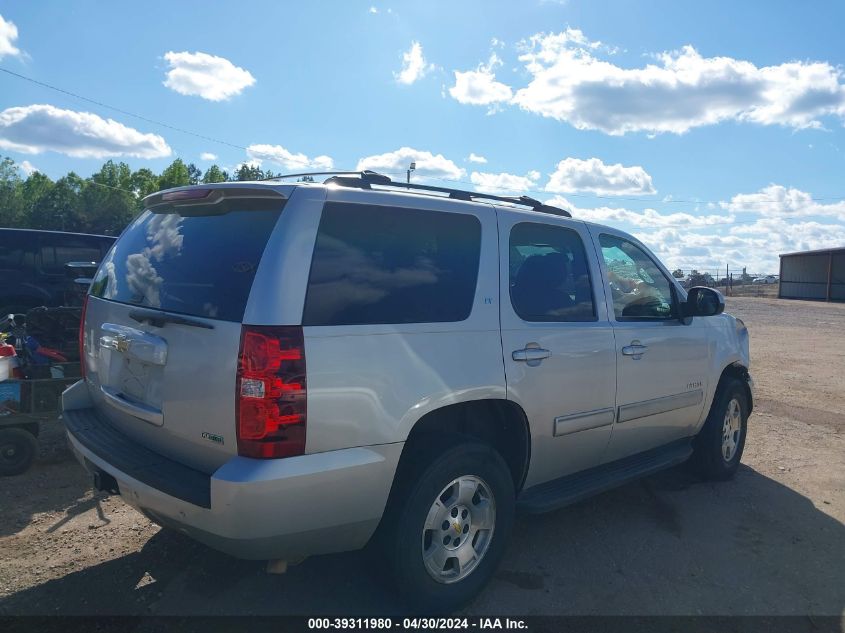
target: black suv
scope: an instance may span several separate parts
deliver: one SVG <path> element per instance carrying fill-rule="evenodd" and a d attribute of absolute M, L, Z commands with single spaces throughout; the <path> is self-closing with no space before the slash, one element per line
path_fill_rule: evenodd
<path fill-rule="evenodd" d="M 0 314 L 22 313 L 35 306 L 62 306 L 67 283 L 66 264 L 70 262 L 100 262 L 117 238 L 108 236 L 23 229 L 0 229 Z"/>

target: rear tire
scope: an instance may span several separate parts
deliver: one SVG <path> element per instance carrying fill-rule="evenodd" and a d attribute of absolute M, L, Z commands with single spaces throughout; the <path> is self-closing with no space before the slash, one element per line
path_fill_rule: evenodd
<path fill-rule="evenodd" d="M 0 429 L 0 476 L 13 476 L 21 474 L 28 470 L 34 462 L 38 453 L 38 445 L 35 436 L 20 428 L 11 427 L 11 428 Z"/>
<path fill-rule="evenodd" d="M 723 379 L 717 389 L 712 406 L 704 425 L 695 440 L 692 463 L 698 473 L 706 479 L 715 480 L 726 480 L 732 478 L 737 471 L 744 449 L 747 428 L 748 412 L 749 407 L 745 387 L 739 379 L 731 377 Z"/>
<path fill-rule="evenodd" d="M 381 537 L 385 539 L 381 549 L 396 587 L 409 606 L 424 613 L 449 613 L 474 598 L 491 578 L 505 550 L 514 520 L 515 506 L 514 486 L 510 471 L 501 456 L 489 446 L 468 440 L 456 445 L 445 442 L 413 456 L 414 467 L 406 469 L 392 496 L 386 517 L 387 523 Z"/>

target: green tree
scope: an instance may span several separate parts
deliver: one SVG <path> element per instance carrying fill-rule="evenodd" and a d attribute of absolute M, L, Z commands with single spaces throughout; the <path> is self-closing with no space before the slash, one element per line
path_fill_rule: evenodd
<path fill-rule="evenodd" d="M 45 196 L 41 197 L 34 206 L 31 213 L 29 226 L 32 228 L 54 230 L 80 231 L 84 230 L 84 215 L 82 211 L 82 193 L 87 182 L 71 171 L 69 174 L 59 179 Z"/>
<path fill-rule="evenodd" d="M 708 272 L 701 273 L 695 269 L 690 272 L 689 279 L 689 283 L 690 287 L 695 286 L 710 286 L 714 283 L 712 277 Z"/>
<path fill-rule="evenodd" d="M 191 174 L 188 167 L 180 158 L 177 158 L 163 171 L 159 179 L 159 189 L 162 190 L 191 184 Z"/>
<path fill-rule="evenodd" d="M 0 162 L 0 226 L 10 227 L 19 226 L 22 218 L 20 195 L 20 186 L 22 181 L 16 164 L 11 158 L 5 157 Z"/>
<path fill-rule="evenodd" d="M 119 233 L 138 214 L 140 200 L 133 189 L 132 173 L 128 165 L 122 162 L 117 164 L 110 160 L 103 165 L 100 171 L 92 175 L 82 197 L 83 201 L 84 225 L 86 232 L 111 234 Z"/>
<path fill-rule="evenodd" d="M 132 173 L 131 178 L 131 189 L 137 194 L 139 201 L 146 196 L 159 190 L 159 177 L 148 168 L 142 168 Z"/>
<path fill-rule="evenodd" d="M 27 178 L 20 187 L 21 221 L 24 226 L 33 226 L 33 217 L 37 212 L 38 207 L 49 194 L 55 185 L 50 178 L 38 171 L 34 171 Z"/>
<path fill-rule="evenodd" d="M 208 168 L 202 178 L 202 184 L 214 183 L 225 182 L 229 180 L 229 174 L 218 166 L 215 164 Z"/>
<path fill-rule="evenodd" d="M 189 178 L 189 184 L 193 185 L 197 184 L 201 181 L 202 177 L 202 172 L 194 163 L 190 163 L 187 167 Z"/>
<path fill-rule="evenodd" d="M 234 179 L 238 181 L 249 181 L 260 180 L 266 177 L 261 167 L 247 164 L 242 164 L 235 172 Z"/>
<path fill-rule="evenodd" d="M 680 279 L 684 278 L 684 274 L 682 269 L 676 269 L 672 272 L 672 276 L 675 278 Z"/>

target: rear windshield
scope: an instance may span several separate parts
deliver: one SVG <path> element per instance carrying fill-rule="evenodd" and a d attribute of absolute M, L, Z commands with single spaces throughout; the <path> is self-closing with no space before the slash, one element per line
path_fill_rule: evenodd
<path fill-rule="evenodd" d="M 181 215 L 177 213 L 154 213 L 146 211 L 130 225 L 100 266 L 91 287 L 91 295 L 118 302 L 222 320 L 238 322 L 242 320 L 255 273 L 272 230 L 281 212 L 281 201 L 263 202 L 257 210 L 251 203 L 251 210 L 234 210 L 221 215 Z"/>

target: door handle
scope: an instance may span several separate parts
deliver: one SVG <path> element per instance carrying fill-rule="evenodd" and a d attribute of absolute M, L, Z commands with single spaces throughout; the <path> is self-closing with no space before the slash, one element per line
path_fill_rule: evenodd
<path fill-rule="evenodd" d="M 532 366 L 538 365 L 542 360 L 551 357 L 551 351 L 537 347 L 527 347 L 523 349 L 512 351 L 512 360 L 520 362 L 525 362 Z"/>
<path fill-rule="evenodd" d="M 648 349 L 647 345 L 642 345 L 639 340 L 633 340 L 631 344 L 622 348 L 622 354 L 627 356 L 631 356 L 635 360 L 639 360 L 642 356 Z"/>

